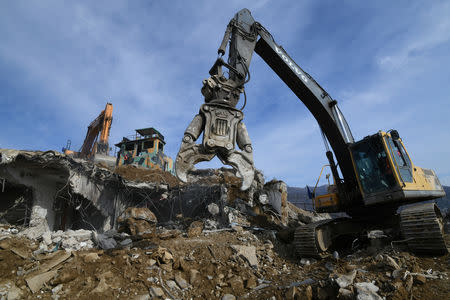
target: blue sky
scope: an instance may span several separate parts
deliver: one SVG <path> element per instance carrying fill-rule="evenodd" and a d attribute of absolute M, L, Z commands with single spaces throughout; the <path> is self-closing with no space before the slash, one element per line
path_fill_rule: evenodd
<path fill-rule="evenodd" d="M 0 148 L 59 150 L 71 139 L 73 150 L 81 147 L 88 125 L 110 100 L 114 105 L 111 144 L 141 128 L 153 126 L 166 135 L 166 153 L 175 158 L 185 128 L 197 112 L 203 101 L 200 91 L 201 83 L 217 56 L 217 50 L 227 24 L 237 11 L 245 7 L 251 10 L 254 18 L 265 26 L 298 64 L 318 81 L 339 104 L 357 140 L 381 130 L 398 129 L 414 162 L 418 166 L 435 169 L 443 184 L 450 185 L 450 1 L 333 1 L 0 1 L 0 137 Z M 314 183 L 326 159 L 318 125 L 307 109 L 259 57 L 255 55 L 250 69 L 252 78 L 246 87 L 248 103 L 244 111 L 246 124 L 253 142 L 255 165 L 264 172 L 267 180 L 274 178 L 282 179 L 292 186 L 302 186 Z M 200 167 L 219 166 L 219 162 L 203 163 Z"/>

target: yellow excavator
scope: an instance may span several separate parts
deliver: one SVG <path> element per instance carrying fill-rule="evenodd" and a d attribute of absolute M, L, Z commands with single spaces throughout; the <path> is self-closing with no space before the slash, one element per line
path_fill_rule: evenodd
<path fill-rule="evenodd" d="M 115 163 L 115 158 L 109 156 L 109 143 L 108 143 L 112 120 L 113 105 L 111 103 L 107 103 L 105 108 L 89 125 L 83 144 L 78 152 L 70 150 L 70 140 L 67 145 L 63 150 L 64 154 L 78 158 L 93 160 L 96 162 L 103 162 L 114 167 Z"/>
<path fill-rule="evenodd" d="M 202 94 L 206 99 L 199 112 L 187 128 L 176 161 L 176 174 L 180 180 L 187 181 L 187 175 L 198 162 L 212 159 L 216 155 L 226 164 L 231 165 L 243 180 L 241 190 L 249 188 L 254 176 L 252 147 L 243 121 L 242 109 L 235 108 L 242 93 L 246 99 L 244 85 L 250 81 L 249 65 L 255 51 L 286 84 L 311 112 L 320 126 L 326 149 L 326 154 L 334 181 L 327 194 L 314 197 L 315 209 L 319 212 L 345 212 L 350 217 L 326 220 L 298 227 L 295 232 L 294 245 L 299 256 L 323 256 L 343 236 L 359 235 L 373 229 L 390 229 L 399 232 L 411 250 L 420 253 L 441 254 L 449 252 L 444 236 L 442 217 L 438 207 L 430 201 L 446 195 L 434 171 L 416 166 L 412 161 L 397 130 L 381 131 L 355 142 L 348 124 L 337 103 L 309 74 L 299 67 L 281 46 L 277 44 L 267 29 L 253 19 L 249 10 L 243 9 L 237 13 L 229 23 L 218 51 L 219 57 L 209 72 L 211 76 L 203 82 Z M 203 131 L 203 144 L 194 143 Z M 226 63 L 222 58 L 228 46 L 229 54 Z M 223 71 L 222 67 L 228 68 L 228 78 Z M 405 205 L 409 205 L 401 208 L 399 215 L 396 210 Z M 241 151 L 235 149 L 236 142 Z"/>

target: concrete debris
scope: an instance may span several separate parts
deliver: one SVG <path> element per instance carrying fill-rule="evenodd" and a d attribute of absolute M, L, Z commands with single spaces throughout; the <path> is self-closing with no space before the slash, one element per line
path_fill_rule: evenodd
<path fill-rule="evenodd" d="M 187 232 L 188 237 L 194 237 L 198 236 L 202 233 L 204 225 L 202 221 L 195 221 L 190 224 L 190 225 Z"/>
<path fill-rule="evenodd" d="M 42 235 L 42 241 L 46 246 L 50 246 L 48 245 L 52 244 L 52 237 L 50 232 L 48 231 L 46 232 Z"/>
<path fill-rule="evenodd" d="M 187 282 L 180 273 L 177 273 L 175 276 L 175 281 L 181 289 L 185 289 L 188 288 L 188 284 Z"/>
<path fill-rule="evenodd" d="M 357 283 L 354 285 L 357 291 L 357 300 L 382 300 L 384 299 L 377 294 L 379 290 L 379 288 L 371 282 L 359 282 L 361 283 Z"/>
<path fill-rule="evenodd" d="M 234 295 L 230 294 L 226 294 L 222 296 L 221 300 L 236 300 L 236 297 Z"/>
<path fill-rule="evenodd" d="M 316 263 L 316 260 L 312 258 L 301 258 L 300 260 L 300 264 L 305 265 L 310 265 Z"/>
<path fill-rule="evenodd" d="M 241 256 L 248 262 L 250 266 L 254 268 L 258 268 L 258 260 L 256 254 L 256 247 L 254 246 L 233 245 L 232 245 L 231 248 L 235 251 L 236 255 Z"/>
<path fill-rule="evenodd" d="M 267 194 L 262 194 L 260 195 L 259 195 L 258 199 L 259 203 L 263 205 L 266 205 L 270 202 L 269 201 Z"/>
<path fill-rule="evenodd" d="M 0 177 L 6 178 L 5 193 L 0 194 L 3 203 L 20 203 L 21 208 L 7 220 L 22 220 L 22 224 L 0 225 L 0 299 L 52 298 L 151 299 L 347 299 L 426 299 L 433 297 L 444 300 L 448 293 L 448 265 L 445 257 L 419 257 L 384 246 L 384 241 L 392 232 L 372 231 L 358 241 L 357 249 L 342 249 L 320 260 L 304 257 L 300 259 L 294 256 L 292 240 L 296 226 L 330 218 L 329 214 L 318 214 L 301 209 L 288 202 L 286 184 L 275 179 L 265 184 L 262 174 L 258 171 L 249 191 L 240 191 L 241 181 L 232 170 L 198 170 L 189 175 L 195 180 L 194 184 L 185 185 L 166 174 L 155 173 L 153 177 L 138 168 L 122 168 L 119 173 L 82 160 L 75 160 L 52 151 L 46 152 L 8 151 L 0 150 L 2 157 L 0 161 Z M 157 181 L 161 174 L 163 181 Z M 433 286 L 433 294 L 428 292 Z"/>
<path fill-rule="evenodd" d="M 44 285 L 45 283 L 49 281 L 54 277 L 56 276 L 57 272 L 56 270 L 52 270 L 47 272 L 41 273 L 37 275 L 27 278 L 26 281 L 31 291 L 34 293 L 38 292 Z"/>
<path fill-rule="evenodd" d="M 414 277 L 414 283 L 417 284 L 425 284 L 427 280 L 425 275 L 419 274 L 415 276 Z"/>
<path fill-rule="evenodd" d="M 120 223 L 129 218 L 132 218 L 136 220 L 144 220 L 150 223 L 151 224 L 155 224 L 157 223 L 157 219 L 154 213 L 147 208 L 145 207 L 137 208 L 139 207 L 129 207 L 119 216 L 118 221 Z"/>
<path fill-rule="evenodd" d="M 154 235 L 156 231 L 156 227 L 157 219 L 152 211 L 145 207 L 140 208 L 136 207 L 129 207 L 118 217 L 119 232 L 126 232 L 132 235 L 136 235 L 141 236 L 145 235 L 148 236 Z"/>
<path fill-rule="evenodd" d="M 63 288 L 63 284 L 60 284 L 58 285 L 51 290 L 53 294 L 59 294 L 57 293 L 61 292 L 62 288 Z"/>
<path fill-rule="evenodd" d="M 10 251 L 24 259 L 28 259 L 30 256 L 30 255 L 29 251 L 23 251 L 25 250 L 18 248 L 12 247 L 11 246 Z"/>
<path fill-rule="evenodd" d="M 131 299 L 136 300 L 150 300 L 151 298 L 152 297 L 148 294 L 144 294 L 142 295 L 138 295 Z"/>
<path fill-rule="evenodd" d="M 387 237 L 382 230 L 372 230 L 374 231 L 370 231 L 367 233 L 367 237 L 370 239 L 376 239 L 383 238 Z"/>
<path fill-rule="evenodd" d="M 335 279 L 340 288 L 346 288 L 352 284 L 356 276 L 357 272 L 358 271 L 354 270 L 353 271 L 345 275 L 340 275 Z"/>
<path fill-rule="evenodd" d="M 157 298 L 162 298 L 164 295 L 164 293 L 162 289 L 156 286 L 151 286 L 149 290 L 151 296 Z"/>
<path fill-rule="evenodd" d="M 123 240 L 120 242 L 120 244 L 123 248 L 124 247 L 128 246 L 132 244 L 132 240 L 128 238 Z"/>
<path fill-rule="evenodd" d="M 340 288 L 338 292 L 338 299 L 342 299 L 349 300 L 354 299 L 354 294 L 351 290 L 343 288 Z"/>
<path fill-rule="evenodd" d="M 96 261 L 100 258 L 98 254 L 99 253 L 92 252 L 90 253 L 88 253 L 81 255 L 83 257 L 83 261 L 87 263 L 92 263 Z"/>
<path fill-rule="evenodd" d="M 210 203 L 207 207 L 208 211 L 211 215 L 215 216 L 219 214 L 220 210 L 219 206 L 215 203 Z"/>
<path fill-rule="evenodd" d="M 94 239 L 99 248 L 106 250 L 111 249 L 113 249 L 117 247 L 117 243 L 115 239 L 104 234 L 95 234 Z"/>
<path fill-rule="evenodd" d="M 391 275 L 394 279 L 398 279 L 402 277 L 405 271 L 404 269 L 397 269 L 393 271 L 392 271 Z"/>
<path fill-rule="evenodd" d="M 395 260 L 391 257 L 387 255 L 385 256 L 386 262 L 386 264 L 393 268 L 395 270 L 399 270 L 400 268 L 400 267 Z"/>
<path fill-rule="evenodd" d="M 339 259 L 339 253 L 337 251 L 333 251 L 333 255 L 332 253 L 334 259 L 337 260 Z"/>
<path fill-rule="evenodd" d="M 199 276 L 199 271 L 195 269 L 190 269 L 189 272 L 189 281 L 191 285 L 195 285 L 194 284 L 197 280 L 199 278 L 198 274 Z"/>
<path fill-rule="evenodd" d="M 10 300 L 11 299 L 15 300 L 22 299 L 24 294 L 22 290 L 16 286 L 14 282 L 10 281 L 5 281 L 2 283 L 0 283 L 0 299 Z"/>
<path fill-rule="evenodd" d="M 179 289 L 179 288 L 176 282 L 172 280 L 168 280 L 167 279 L 166 284 L 168 288 L 173 290 L 178 289 Z"/>
<path fill-rule="evenodd" d="M 311 278 L 308 278 L 304 280 L 299 282 L 294 282 L 289 285 L 288 288 L 294 287 L 295 286 L 310 285 L 314 284 L 316 282 L 315 280 Z"/>

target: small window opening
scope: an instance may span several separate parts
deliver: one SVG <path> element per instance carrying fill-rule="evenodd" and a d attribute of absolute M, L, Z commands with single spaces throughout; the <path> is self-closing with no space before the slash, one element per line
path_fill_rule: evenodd
<path fill-rule="evenodd" d="M 147 149 L 155 147 L 154 146 L 154 142 L 153 140 L 151 141 L 147 141 L 143 142 L 143 149 Z"/>
<path fill-rule="evenodd" d="M 130 144 L 126 144 L 125 146 L 125 150 L 128 151 L 133 151 L 134 149 L 134 147 L 135 145 L 131 143 Z"/>

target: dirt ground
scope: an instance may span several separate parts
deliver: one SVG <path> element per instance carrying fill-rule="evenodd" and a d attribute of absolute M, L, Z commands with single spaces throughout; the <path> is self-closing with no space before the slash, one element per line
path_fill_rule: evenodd
<path fill-rule="evenodd" d="M 175 187 L 181 183 L 175 176 L 168 172 L 156 169 L 153 170 L 145 168 L 138 167 L 130 165 L 122 165 L 114 169 L 114 173 L 115 173 L 123 177 L 124 179 L 132 181 L 150 182 L 167 184 L 171 187 Z"/>
<path fill-rule="evenodd" d="M 198 236 L 188 237 L 183 230 L 164 230 L 160 228 L 158 234 L 150 239 L 133 238 L 133 243 L 126 248 L 105 251 L 96 249 L 71 252 L 71 256 L 53 267 L 54 261 L 66 254 L 63 249 L 50 253 L 33 255 L 32 251 L 38 249 L 38 243 L 14 236 L 3 238 L 0 242 L 0 285 L 16 285 L 20 299 L 150 299 L 148 295 L 159 288 L 165 299 L 220 299 L 226 294 L 231 294 L 241 299 L 336 299 L 338 289 L 333 278 L 357 269 L 355 282 L 372 282 L 381 289 L 378 294 L 389 299 L 447 299 L 450 292 L 450 281 L 448 277 L 450 266 L 450 256 L 432 257 L 418 257 L 405 252 L 396 252 L 388 247 L 378 251 L 375 255 L 365 250 L 337 259 L 332 257 L 300 263 L 293 253 L 292 245 L 277 241 L 273 231 L 236 229 L 213 232 L 205 231 Z M 408 293 L 408 279 L 393 278 L 394 269 L 381 258 L 393 257 L 402 270 L 401 275 L 405 271 L 437 275 L 436 279 L 411 280 L 412 287 Z M 48 268 L 51 265 L 52 277 L 40 290 L 32 293 L 26 280 Z M 251 267 L 245 256 L 237 254 L 232 245 L 254 246 L 258 266 Z M 297 298 L 291 297 L 295 293 Z"/>

